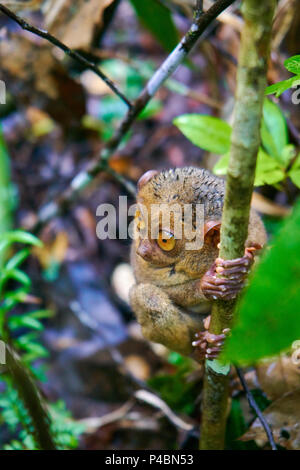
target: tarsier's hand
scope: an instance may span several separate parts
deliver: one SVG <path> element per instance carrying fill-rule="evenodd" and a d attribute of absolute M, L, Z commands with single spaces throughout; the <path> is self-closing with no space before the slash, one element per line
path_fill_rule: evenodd
<path fill-rule="evenodd" d="M 200 282 L 200 286 L 203 293 L 207 299 L 212 300 L 220 299 L 227 300 L 234 299 L 239 293 L 245 285 L 245 282 L 254 261 L 254 252 L 262 247 L 258 246 L 249 247 L 245 249 L 245 254 L 242 258 L 238 258 L 233 260 L 224 260 L 221 258 L 217 258 L 215 262 L 202 278 Z"/>

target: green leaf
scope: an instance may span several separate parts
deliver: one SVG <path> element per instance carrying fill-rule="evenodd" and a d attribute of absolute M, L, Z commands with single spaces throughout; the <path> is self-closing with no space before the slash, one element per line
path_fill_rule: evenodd
<path fill-rule="evenodd" d="M 156 99 L 152 99 L 139 115 L 138 120 L 140 120 L 147 119 L 154 116 L 162 109 L 162 102 Z"/>
<path fill-rule="evenodd" d="M 39 331 L 43 330 L 43 326 L 40 321 L 39 321 L 31 316 L 26 314 L 27 315 L 14 315 L 10 317 L 8 321 L 10 328 L 14 330 L 23 327 L 25 327 L 33 329 Z"/>
<path fill-rule="evenodd" d="M 265 93 L 267 95 L 271 94 L 275 94 L 276 97 L 280 97 L 282 93 L 300 83 L 300 75 L 297 75 L 286 80 L 282 81 L 279 82 L 269 86 L 266 88 Z"/>
<path fill-rule="evenodd" d="M 283 114 L 280 109 L 276 104 L 269 100 L 265 98 L 263 109 L 263 117 L 261 129 L 261 136 L 263 145 L 266 151 L 271 155 L 277 159 L 279 163 L 284 164 L 282 156 L 283 149 L 287 146 L 288 142 L 288 133 L 286 121 Z"/>
<path fill-rule="evenodd" d="M 287 144 L 283 149 L 281 155 L 281 157 L 284 162 L 285 168 L 288 167 L 289 163 L 295 158 L 296 154 L 296 149 L 294 145 L 292 144 Z"/>
<path fill-rule="evenodd" d="M 190 141 L 199 147 L 210 152 L 218 154 L 223 154 L 229 151 L 230 147 L 230 143 L 231 129 L 230 125 L 220 119 L 210 116 L 198 114 L 186 114 L 175 118 L 173 122 Z"/>
<path fill-rule="evenodd" d="M 276 355 L 282 351 L 290 348 L 293 341 L 300 338 L 300 291 L 299 287 L 300 271 L 300 259 L 299 255 L 300 239 L 300 200 L 298 200 L 292 215 L 288 218 L 274 239 L 272 248 L 265 253 L 260 263 L 252 276 L 250 285 L 237 307 L 239 318 L 232 330 L 232 335 L 227 341 L 224 355 L 226 360 L 241 364 L 252 364 L 265 357 Z"/>
<path fill-rule="evenodd" d="M 20 270 L 16 269 L 12 269 L 10 270 L 4 270 L 0 279 L 0 285 L 2 286 L 4 282 L 6 282 L 10 279 L 12 279 L 18 282 L 19 282 L 25 286 L 29 287 L 31 285 L 31 281 L 29 276 L 27 274 Z"/>
<path fill-rule="evenodd" d="M 25 259 L 29 256 L 30 252 L 28 249 L 24 249 L 22 250 L 21 250 L 12 257 L 7 263 L 5 267 L 5 269 L 9 270 L 12 269 L 16 268 L 21 264 L 23 263 Z"/>
<path fill-rule="evenodd" d="M 267 184 L 271 185 L 277 183 L 281 181 L 286 177 L 284 172 L 276 160 L 269 155 L 260 148 L 258 153 L 254 186 L 261 186 Z"/>
<path fill-rule="evenodd" d="M 137 16 L 144 25 L 155 37 L 168 52 L 172 50 L 177 45 L 178 39 L 178 33 L 174 23 L 169 9 L 157 0 L 130 0 L 131 3 L 136 12 Z"/>
<path fill-rule="evenodd" d="M 290 177 L 293 183 L 299 188 L 300 188 L 300 167 L 299 169 L 291 171 L 289 174 Z"/>
<path fill-rule="evenodd" d="M 26 298 L 28 293 L 28 288 L 22 287 L 22 288 L 14 290 L 15 291 L 6 291 L 5 294 L 5 298 L 1 306 L 1 311 L 6 312 L 10 310 L 20 303 L 26 302 Z"/>
<path fill-rule="evenodd" d="M 213 173 L 219 176 L 228 174 L 227 173 L 227 170 L 229 162 L 230 154 L 228 153 L 224 155 L 220 157 L 220 158 L 213 168 Z"/>
<path fill-rule="evenodd" d="M 295 55 L 289 58 L 284 61 L 284 65 L 285 67 L 288 71 L 297 75 L 300 74 L 300 55 Z"/>
<path fill-rule="evenodd" d="M 35 246 L 42 247 L 42 243 L 38 238 L 31 234 L 25 231 L 21 230 L 14 230 L 1 234 L 0 236 L 0 240 L 3 241 L 7 241 L 10 243 L 20 243 L 27 244 Z"/>
<path fill-rule="evenodd" d="M 32 312 L 30 312 L 30 317 L 38 319 L 49 318 L 53 316 L 53 311 L 51 310 L 41 309 L 43 310 L 39 310 Z"/>
<path fill-rule="evenodd" d="M 300 153 L 299 153 L 293 165 L 288 174 L 292 181 L 296 186 L 300 188 Z"/>
<path fill-rule="evenodd" d="M 285 173 L 275 159 L 267 154 L 260 148 L 258 154 L 254 186 L 261 186 L 267 184 L 271 185 L 277 183 L 281 181 L 285 178 Z M 226 175 L 229 162 L 229 152 L 220 158 L 213 168 L 213 172 L 217 175 Z"/>
<path fill-rule="evenodd" d="M 29 353 L 35 354 L 36 359 L 37 358 L 41 358 L 48 357 L 49 355 L 49 353 L 45 347 L 38 343 L 30 341 L 26 341 L 28 342 L 24 342 L 18 346 Z M 17 342 L 18 343 L 20 342 L 20 338 Z"/>

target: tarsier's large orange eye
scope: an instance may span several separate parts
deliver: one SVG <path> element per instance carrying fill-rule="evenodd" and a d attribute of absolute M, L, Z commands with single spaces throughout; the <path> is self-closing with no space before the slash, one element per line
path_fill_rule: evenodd
<path fill-rule="evenodd" d="M 157 241 L 158 246 L 163 250 L 166 251 L 170 251 L 175 247 L 176 241 L 173 234 L 164 230 L 161 230 L 159 233 Z"/>

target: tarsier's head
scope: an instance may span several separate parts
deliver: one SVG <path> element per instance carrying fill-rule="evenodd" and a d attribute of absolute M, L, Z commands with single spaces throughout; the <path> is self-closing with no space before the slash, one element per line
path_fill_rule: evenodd
<path fill-rule="evenodd" d="M 205 253 L 215 255 L 220 237 L 220 228 L 224 194 L 224 182 L 204 169 L 186 167 L 159 172 L 152 170 L 145 173 L 138 182 L 138 193 L 137 198 L 138 208 L 136 214 L 136 226 L 137 236 L 136 251 L 139 256 L 152 265 L 160 267 L 167 266 L 185 266 L 184 271 L 188 265 L 191 272 L 196 274 L 200 269 L 201 259 Z M 190 244 L 197 233 L 198 229 L 201 243 L 199 246 Z"/>

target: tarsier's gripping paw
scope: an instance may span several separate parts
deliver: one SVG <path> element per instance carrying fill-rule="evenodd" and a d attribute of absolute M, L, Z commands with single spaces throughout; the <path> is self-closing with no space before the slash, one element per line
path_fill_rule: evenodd
<path fill-rule="evenodd" d="M 200 285 L 202 291 L 206 298 L 210 300 L 214 300 L 218 299 L 229 300 L 233 299 L 237 296 L 244 286 L 248 274 L 254 261 L 254 252 L 262 247 L 254 246 L 245 249 L 245 254 L 242 258 L 238 258 L 233 260 L 224 260 L 221 258 L 217 258 L 210 270 L 202 277 Z"/>
<path fill-rule="evenodd" d="M 206 318 L 204 324 L 205 330 L 195 334 L 196 340 L 192 344 L 196 349 L 196 356 L 198 360 L 202 360 L 207 359 L 211 360 L 216 359 L 222 350 L 224 345 L 224 341 L 230 332 L 229 328 L 223 330 L 223 334 L 217 335 L 213 334 L 208 331 L 210 320 L 210 316 Z"/>

